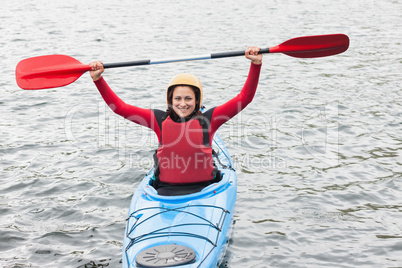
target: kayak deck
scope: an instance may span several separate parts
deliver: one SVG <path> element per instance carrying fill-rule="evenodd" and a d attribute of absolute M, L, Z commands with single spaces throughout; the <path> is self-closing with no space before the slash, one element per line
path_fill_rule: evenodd
<path fill-rule="evenodd" d="M 222 179 L 218 182 L 210 185 L 196 193 L 177 196 L 164 196 L 158 195 L 155 189 L 150 185 L 153 175 L 153 169 L 148 173 L 142 181 L 133 196 L 130 206 L 123 246 L 123 267 L 145 267 L 137 266 L 136 257 L 144 250 L 163 245 L 175 245 L 191 249 L 196 257 L 189 263 L 179 267 L 213 267 L 219 264 L 226 250 L 231 231 L 237 188 L 237 179 L 231 159 L 219 136 L 215 135 L 213 145 L 219 159 L 215 161 L 222 174 Z M 149 253 L 146 267 L 174 267 L 176 258 L 173 254 L 155 254 L 166 257 L 162 259 Z"/>

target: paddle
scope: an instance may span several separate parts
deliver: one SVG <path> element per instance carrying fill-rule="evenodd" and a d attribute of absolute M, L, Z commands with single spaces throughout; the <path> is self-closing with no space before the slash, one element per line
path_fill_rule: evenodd
<path fill-rule="evenodd" d="M 83 64 L 74 58 L 64 55 L 47 55 L 35 57 L 25 59 L 19 62 L 16 68 L 16 79 L 17 83 L 20 88 L 29 90 L 59 87 L 67 85 L 75 81 L 84 73 L 91 70 L 90 66 Z M 282 53 L 292 57 L 303 58 L 309 58 L 322 57 L 334 55 L 341 53 L 347 50 L 349 45 L 349 38 L 343 34 L 332 34 L 328 35 L 322 35 L 299 37 L 291 39 L 273 47 L 261 49 L 259 53 Z M 234 51 L 230 52 L 216 53 L 208 55 L 183 58 L 156 60 L 144 60 L 114 63 L 104 64 L 104 68 L 111 68 L 166 63 L 184 61 L 212 59 L 239 56 L 243 56 L 246 51 Z"/>

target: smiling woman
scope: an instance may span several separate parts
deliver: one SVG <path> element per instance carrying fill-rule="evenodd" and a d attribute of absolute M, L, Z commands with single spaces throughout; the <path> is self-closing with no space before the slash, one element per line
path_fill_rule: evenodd
<path fill-rule="evenodd" d="M 155 164 L 155 187 L 160 194 L 169 195 L 159 185 L 167 185 L 172 186 L 176 185 L 197 184 L 207 185 L 219 179 L 216 167 L 214 165 L 211 145 L 215 133 L 219 127 L 237 114 L 251 102 L 257 89 L 262 60 L 259 47 L 249 47 L 244 53 L 246 58 L 251 60 L 249 75 L 240 93 L 236 97 L 221 105 L 210 109 L 203 113 L 200 110 L 202 103 L 202 86 L 200 80 L 193 75 L 186 73 L 177 75 L 170 80 L 167 90 L 167 100 L 168 106 L 166 111 L 151 109 L 144 109 L 125 103 L 112 91 L 103 78 L 104 67 L 101 61 L 89 63 L 92 70 L 90 74 L 98 89 L 105 101 L 114 112 L 138 124 L 151 128 L 157 135 L 160 144 L 154 156 Z M 184 170 L 174 163 L 166 163 L 165 159 L 179 159 L 185 159 L 189 166 Z M 204 159 L 204 165 L 199 165 L 199 159 Z"/>

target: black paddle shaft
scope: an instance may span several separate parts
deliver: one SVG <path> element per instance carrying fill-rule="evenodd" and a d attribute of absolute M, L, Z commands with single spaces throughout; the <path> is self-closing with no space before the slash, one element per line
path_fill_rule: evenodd
<path fill-rule="evenodd" d="M 245 51 L 232 51 L 230 52 L 212 53 L 211 55 L 211 59 L 218 58 L 232 57 L 241 56 L 245 55 Z M 261 49 L 258 54 L 269 53 L 269 48 L 263 48 L 265 49 Z"/>
<path fill-rule="evenodd" d="M 103 64 L 104 68 L 115 68 L 122 67 L 137 66 L 141 65 L 158 64 L 172 62 L 187 61 L 194 60 L 198 60 L 213 59 L 231 57 L 241 56 L 245 55 L 245 51 L 233 51 L 229 52 L 213 53 L 212 54 L 204 56 L 196 57 L 191 57 L 175 59 L 159 60 L 147 60 L 129 61 L 125 62 L 109 63 Z M 264 48 L 259 51 L 259 54 L 265 53 L 269 53 L 269 48 Z"/>

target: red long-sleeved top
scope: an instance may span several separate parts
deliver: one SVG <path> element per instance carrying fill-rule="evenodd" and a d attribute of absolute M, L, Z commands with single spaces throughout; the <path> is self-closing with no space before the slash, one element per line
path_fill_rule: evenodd
<path fill-rule="evenodd" d="M 241 91 L 238 95 L 227 102 L 214 108 L 210 125 L 208 130 L 210 143 L 212 143 L 213 137 L 215 133 L 220 126 L 240 112 L 243 109 L 251 102 L 255 94 L 257 88 L 261 67 L 262 66 L 251 63 L 249 73 L 246 81 Z M 157 122 L 154 111 L 150 109 L 142 108 L 128 104 L 121 100 L 111 89 L 103 78 L 95 81 L 95 85 L 96 85 L 103 98 L 108 105 L 114 112 L 135 123 L 151 128 L 156 134 L 161 145 L 161 130 Z"/>

